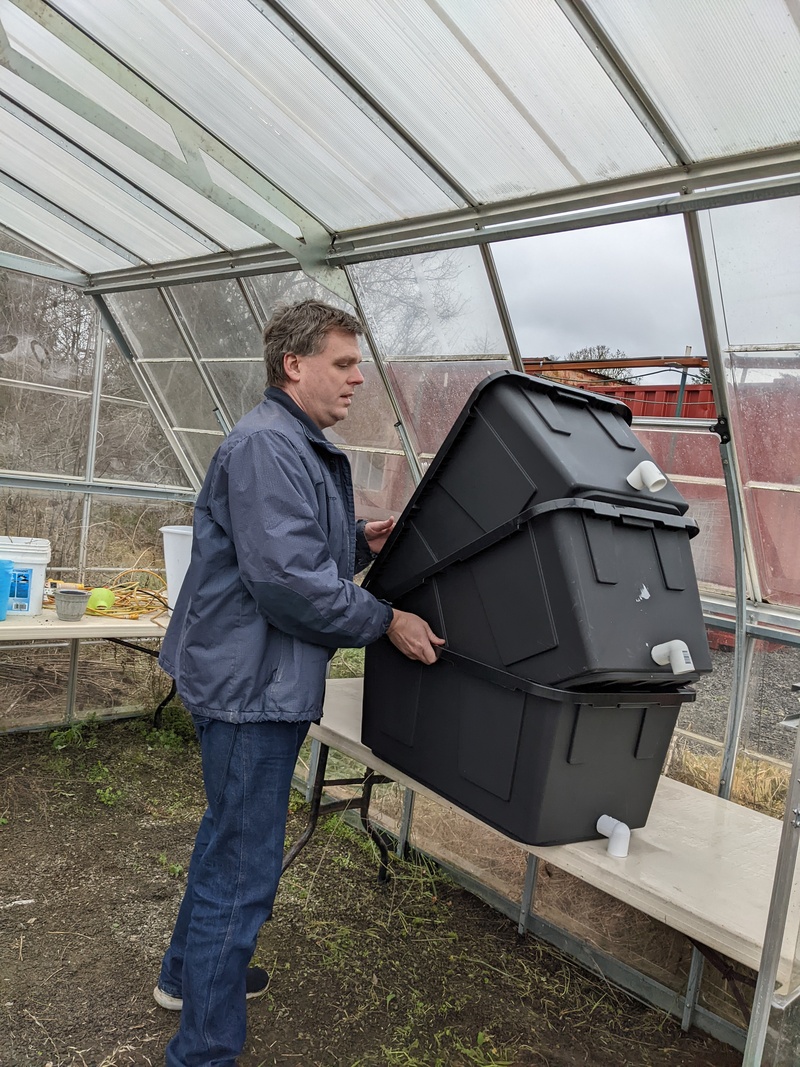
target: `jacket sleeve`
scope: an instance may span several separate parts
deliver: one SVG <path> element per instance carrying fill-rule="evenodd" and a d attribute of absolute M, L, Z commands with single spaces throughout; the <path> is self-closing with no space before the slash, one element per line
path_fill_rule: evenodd
<path fill-rule="evenodd" d="M 338 521 L 346 521 L 341 500 L 323 497 L 322 504 L 312 474 L 291 442 L 278 432 L 247 436 L 233 446 L 219 472 L 210 501 L 213 518 L 224 526 L 235 547 L 241 578 L 256 602 L 259 612 L 276 628 L 302 640 L 330 647 L 361 647 L 374 641 L 387 631 L 392 615 L 391 607 L 351 581 L 341 577 L 319 517 L 320 506 L 341 510 Z M 337 521 L 333 513 L 328 521 Z"/>

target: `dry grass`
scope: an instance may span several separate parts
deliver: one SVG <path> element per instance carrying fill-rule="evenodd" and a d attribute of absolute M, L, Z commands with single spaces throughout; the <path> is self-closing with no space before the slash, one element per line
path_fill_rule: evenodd
<path fill-rule="evenodd" d="M 790 773 L 790 769 L 783 765 L 744 754 L 739 756 L 736 762 L 731 799 L 735 802 L 779 819 L 783 818 L 786 802 Z M 697 751 L 690 745 L 678 739 L 673 748 L 668 767 L 669 777 L 712 794 L 717 793 L 720 778 L 722 755 L 718 752 Z"/>

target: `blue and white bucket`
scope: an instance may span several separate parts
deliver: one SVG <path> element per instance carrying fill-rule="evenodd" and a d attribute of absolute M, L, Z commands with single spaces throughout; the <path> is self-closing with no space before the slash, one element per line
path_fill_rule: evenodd
<path fill-rule="evenodd" d="M 42 608 L 46 567 L 51 557 L 51 545 L 49 540 L 40 538 L 0 536 L 0 558 L 12 561 L 13 565 L 10 588 L 7 605 L 7 618 L 20 616 L 34 616 L 42 614 Z"/>

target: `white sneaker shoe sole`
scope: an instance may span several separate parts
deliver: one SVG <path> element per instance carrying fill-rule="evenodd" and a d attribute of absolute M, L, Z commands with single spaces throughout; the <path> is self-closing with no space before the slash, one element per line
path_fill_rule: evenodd
<path fill-rule="evenodd" d="M 164 1009 L 170 1011 L 181 1011 L 183 1004 L 182 998 L 173 996 L 156 986 L 153 991 L 153 997 L 157 1004 Z M 266 994 L 268 990 L 268 985 L 265 985 L 262 989 L 246 993 L 246 1000 L 256 999 Z"/>

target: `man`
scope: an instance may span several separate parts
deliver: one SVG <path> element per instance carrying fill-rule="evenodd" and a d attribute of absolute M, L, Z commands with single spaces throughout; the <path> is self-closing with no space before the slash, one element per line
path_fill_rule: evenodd
<path fill-rule="evenodd" d="M 265 993 L 268 977 L 263 970 L 249 966 L 261 924 L 270 917 L 281 869 L 290 784 L 299 749 L 311 723 L 321 717 L 327 662 L 337 647 L 362 647 L 385 634 L 408 657 L 433 664 L 441 641 L 420 617 L 393 609 L 353 582 L 354 567 L 364 567 L 384 545 L 395 520 L 355 523 L 349 462 L 321 433 L 345 417 L 361 382 L 358 319 L 323 302 L 307 301 L 277 310 L 263 332 L 268 385 L 262 402 L 237 424 L 213 457 L 195 508 L 191 561 L 163 644 L 159 663 L 175 678 L 179 694 L 192 715 L 200 742 L 207 809 L 198 831 L 183 900 L 154 995 L 160 1006 L 182 1011 L 179 1031 L 167 1047 L 167 1067 L 233 1067 L 246 1037 L 246 998 Z"/>

